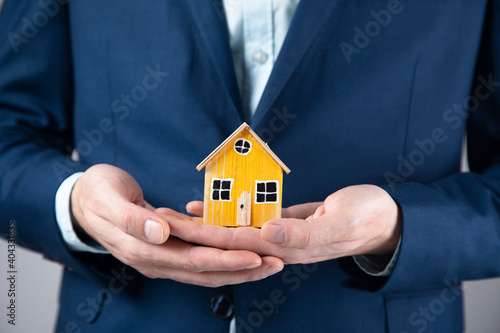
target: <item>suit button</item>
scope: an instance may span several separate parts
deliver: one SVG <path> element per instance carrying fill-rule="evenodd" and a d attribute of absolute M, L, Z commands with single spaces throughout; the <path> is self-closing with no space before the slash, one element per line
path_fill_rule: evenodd
<path fill-rule="evenodd" d="M 211 300 L 210 304 L 211 310 L 214 316 L 220 319 L 229 319 L 233 315 L 234 309 L 234 305 L 232 299 L 226 295 L 222 294 L 220 295 L 214 296 Z"/>

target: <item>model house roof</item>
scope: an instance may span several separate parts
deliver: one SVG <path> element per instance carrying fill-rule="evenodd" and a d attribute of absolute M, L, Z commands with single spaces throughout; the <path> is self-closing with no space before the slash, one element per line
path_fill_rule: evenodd
<path fill-rule="evenodd" d="M 286 173 L 289 174 L 290 170 L 278 157 L 269 147 L 267 143 L 263 142 L 260 138 L 250 127 L 247 123 L 244 123 L 237 129 L 223 142 L 209 155 L 195 168 L 200 171 L 221 151 L 234 139 L 242 132 L 246 130 L 259 144 Z"/>

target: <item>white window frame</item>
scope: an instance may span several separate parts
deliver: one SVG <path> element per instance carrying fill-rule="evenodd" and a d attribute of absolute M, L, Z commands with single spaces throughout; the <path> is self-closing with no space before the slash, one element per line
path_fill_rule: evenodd
<path fill-rule="evenodd" d="M 252 149 L 252 142 L 246 139 L 242 138 L 238 138 L 234 141 L 233 148 L 237 154 L 242 155 L 247 155 Z M 241 140 L 243 141 L 243 145 L 246 142 L 248 142 L 250 146 L 251 147 L 247 148 L 243 146 L 240 148 L 244 148 L 249 150 L 245 153 L 241 153 L 236 150 L 236 143 Z"/>
<path fill-rule="evenodd" d="M 232 191 L 232 187 L 234 180 L 235 179 L 225 178 L 227 179 L 214 177 L 211 179 L 211 183 L 210 200 L 213 201 L 224 201 L 228 202 L 232 201 L 232 194 L 231 196 Z M 229 199 L 221 199 L 220 191 L 229 191 L 226 189 L 222 189 L 222 182 L 224 181 L 228 181 L 230 182 L 229 195 Z M 221 188 L 219 189 L 214 189 L 218 191 L 219 191 L 219 200 L 213 199 L 214 187 L 213 189 L 214 181 L 219 180 L 221 183 Z"/>
<path fill-rule="evenodd" d="M 280 197 L 280 184 L 278 180 L 255 180 L 255 190 L 254 203 L 257 204 L 272 204 L 279 203 Z M 276 187 L 276 192 L 267 192 L 267 188 L 265 192 L 258 191 L 258 183 L 262 183 L 266 184 L 266 189 L 267 187 L 267 183 L 275 183 Z M 273 194 L 276 193 L 276 201 L 266 201 L 266 198 L 267 194 Z M 264 194 L 264 202 L 258 202 L 257 199 L 257 195 L 259 194 Z"/>

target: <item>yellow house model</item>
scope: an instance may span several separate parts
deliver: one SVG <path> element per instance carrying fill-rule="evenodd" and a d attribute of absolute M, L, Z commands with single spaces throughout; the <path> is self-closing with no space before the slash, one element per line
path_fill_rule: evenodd
<path fill-rule="evenodd" d="M 284 164 L 247 124 L 245 122 L 204 160 L 197 167 L 198 172 L 205 168 L 204 212 L 204 224 L 224 226 L 245 226 L 260 227 L 268 220 L 281 217 L 282 197 L 282 187 L 283 171 L 290 174 L 290 169 Z"/>

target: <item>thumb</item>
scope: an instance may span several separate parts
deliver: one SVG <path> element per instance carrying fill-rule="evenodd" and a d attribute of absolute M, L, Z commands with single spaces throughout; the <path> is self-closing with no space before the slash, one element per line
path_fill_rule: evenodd
<path fill-rule="evenodd" d="M 119 226 L 124 232 L 138 239 L 140 239 L 153 244 L 162 244 L 169 238 L 170 230 L 168 223 L 158 215 L 146 208 L 131 202 L 126 202 L 119 207 L 115 219 L 115 224 Z"/>
<path fill-rule="evenodd" d="M 203 213 L 204 205 L 203 201 L 190 201 L 186 206 L 186 211 L 190 214 L 197 217 L 203 217 Z"/>
<path fill-rule="evenodd" d="M 278 219 L 276 220 L 272 220 L 264 224 L 261 230 L 261 237 L 266 241 L 288 247 L 300 249 L 305 249 L 313 246 L 319 240 L 316 223 L 310 223 L 307 221 L 299 219 Z"/>
<path fill-rule="evenodd" d="M 84 230 L 92 230 L 99 219 L 87 219 L 91 216 L 96 216 L 109 222 L 116 226 L 126 233 L 138 239 L 155 244 L 160 244 L 166 241 L 170 232 L 167 222 L 154 212 L 152 206 L 145 202 L 142 190 L 136 180 L 127 172 L 111 165 L 99 164 L 89 168 L 75 184 L 71 194 L 71 205 L 76 219 Z"/>

